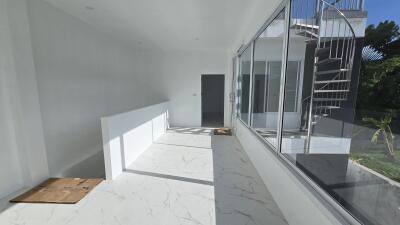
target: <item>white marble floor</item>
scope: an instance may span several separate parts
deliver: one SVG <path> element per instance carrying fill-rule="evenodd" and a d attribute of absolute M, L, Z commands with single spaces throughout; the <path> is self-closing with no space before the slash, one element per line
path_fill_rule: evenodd
<path fill-rule="evenodd" d="M 32 204 L 18 204 L 10 205 L 7 209 L 0 213 L 0 225 L 42 225 L 46 224 L 55 225 L 184 225 L 282 225 L 287 223 L 279 209 L 244 152 L 234 137 L 210 135 L 210 130 L 191 128 L 174 128 L 160 138 L 126 170 L 123 174 L 114 181 L 104 181 L 87 196 L 76 205 Z"/>

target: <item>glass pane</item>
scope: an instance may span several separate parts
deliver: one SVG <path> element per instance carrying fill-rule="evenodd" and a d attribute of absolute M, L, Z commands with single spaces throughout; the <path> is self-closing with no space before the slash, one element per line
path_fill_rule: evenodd
<path fill-rule="evenodd" d="M 248 123 L 249 115 L 249 108 L 250 88 L 250 84 L 251 62 L 251 47 L 248 47 L 243 53 L 240 57 L 240 70 L 239 85 L 240 89 L 239 94 L 239 102 L 240 116 L 241 120 L 247 124 Z"/>
<path fill-rule="evenodd" d="M 253 96 L 252 127 L 261 135 L 273 145 L 277 147 L 277 121 L 278 115 L 280 86 L 281 76 L 283 45 L 285 21 L 285 13 L 284 9 L 271 23 L 260 36 L 256 39 L 255 43 L 254 58 L 254 75 Z"/>
<path fill-rule="evenodd" d="M 323 3 L 319 8 L 326 15 L 319 24 L 314 15 L 315 6 L 311 5 L 309 10 L 305 9 L 306 0 L 293 0 L 288 55 L 288 67 L 286 76 L 282 141 L 281 153 L 364 224 L 398 225 L 400 220 L 400 133 L 400 51 L 398 51 L 398 34 L 394 34 L 389 40 L 396 40 L 382 48 L 378 43 L 386 39 L 381 35 L 382 31 L 396 27 L 396 22 L 377 23 L 368 29 L 365 25 L 367 20 L 365 13 L 355 12 L 362 17 L 349 18 L 350 24 L 345 23 L 344 18 L 331 7 Z M 339 10 L 349 10 L 348 5 L 336 5 Z M 348 26 L 352 26 L 356 33 L 354 38 Z M 374 11 L 374 7 L 367 10 Z"/>
<path fill-rule="evenodd" d="M 285 89 L 285 102 L 284 106 L 285 112 L 296 112 L 300 100 L 299 95 L 300 68 L 301 62 L 301 61 L 288 61 L 287 65 Z"/>

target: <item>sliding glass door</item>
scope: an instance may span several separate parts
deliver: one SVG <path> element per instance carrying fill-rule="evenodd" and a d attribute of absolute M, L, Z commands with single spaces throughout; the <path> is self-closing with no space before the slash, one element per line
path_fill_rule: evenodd
<path fill-rule="evenodd" d="M 238 105 L 240 118 L 244 123 L 248 125 L 249 123 L 250 97 L 251 82 L 252 58 L 252 45 L 250 45 L 239 57 L 240 70 L 238 82 L 238 88 L 239 86 L 238 92 L 239 100 Z"/>
<path fill-rule="evenodd" d="M 285 30 L 285 9 L 283 9 L 270 23 L 254 41 L 254 65 L 253 88 L 252 97 L 253 95 L 251 119 L 251 127 L 255 130 L 273 146 L 277 148 L 277 131 L 278 121 L 280 84 L 281 80 L 282 61 Z"/>

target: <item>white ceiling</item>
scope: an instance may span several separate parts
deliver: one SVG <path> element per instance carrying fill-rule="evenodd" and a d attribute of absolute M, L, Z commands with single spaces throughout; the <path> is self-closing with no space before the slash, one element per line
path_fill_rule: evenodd
<path fill-rule="evenodd" d="M 209 49 L 218 49 L 225 50 L 232 47 L 240 32 L 249 20 L 247 17 L 255 12 L 261 1 L 265 7 L 265 2 L 271 2 L 274 7 L 277 0 L 45 0 L 58 8 L 78 18 L 99 29 L 111 34 L 117 38 L 128 42 L 137 47 L 150 48 L 175 49 L 187 50 L 200 49 L 204 50 Z M 271 12 L 272 8 L 261 11 L 266 14 Z"/>

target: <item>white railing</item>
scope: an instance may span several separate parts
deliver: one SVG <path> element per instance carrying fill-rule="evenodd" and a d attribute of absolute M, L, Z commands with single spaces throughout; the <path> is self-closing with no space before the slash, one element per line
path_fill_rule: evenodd
<path fill-rule="evenodd" d="M 326 2 L 334 6 L 339 10 L 343 11 L 348 10 L 364 10 L 364 0 L 326 0 Z"/>

